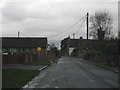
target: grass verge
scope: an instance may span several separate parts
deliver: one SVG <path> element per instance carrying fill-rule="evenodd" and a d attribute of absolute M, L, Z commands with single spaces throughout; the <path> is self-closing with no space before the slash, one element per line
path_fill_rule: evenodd
<path fill-rule="evenodd" d="M 28 82 L 38 74 L 40 72 L 37 70 L 32 70 L 18 69 L 14 69 L 11 68 L 7 69 L 3 69 L 2 72 L 2 88 L 21 88 Z"/>
<path fill-rule="evenodd" d="M 58 58 L 56 57 L 54 58 L 50 58 L 44 59 L 37 61 L 32 62 L 24 64 L 25 65 L 37 65 L 35 66 L 40 65 L 50 65 L 52 60 L 53 61 L 58 60 Z"/>

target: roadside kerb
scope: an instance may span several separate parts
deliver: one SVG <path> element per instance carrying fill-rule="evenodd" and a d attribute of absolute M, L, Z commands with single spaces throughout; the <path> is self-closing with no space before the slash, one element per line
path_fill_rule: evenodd
<path fill-rule="evenodd" d="M 41 71 L 45 69 L 53 63 L 51 60 L 50 65 L 47 65 L 39 69 L 39 71 Z"/>
<path fill-rule="evenodd" d="M 21 88 L 26 88 L 28 84 L 31 84 L 34 80 L 35 78 L 36 80 L 36 75 L 34 78 L 29 81 L 29 82 L 25 84 L 26 85 Z M 39 73 L 40 72 L 45 69 L 53 63 L 51 60 L 50 65 L 47 65 L 39 69 Z"/>
<path fill-rule="evenodd" d="M 38 70 L 41 71 L 47 68 L 49 66 L 47 65 L 43 67 Z"/>
<path fill-rule="evenodd" d="M 36 80 L 36 75 L 35 77 L 31 79 L 28 83 L 27 83 L 21 88 L 27 88 L 27 85 L 31 84 L 34 80 L 35 78 Z M 48 67 L 48 65 L 45 66 L 37 70 L 40 72 Z"/>

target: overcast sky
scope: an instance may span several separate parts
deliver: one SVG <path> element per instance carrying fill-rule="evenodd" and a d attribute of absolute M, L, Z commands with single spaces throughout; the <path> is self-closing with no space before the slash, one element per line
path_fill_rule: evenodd
<path fill-rule="evenodd" d="M 82 20 L 72 28 L 65 32 L 64 31 L 79 20 L 80 19 L 81 19 L 88 11 L 90 16 L 94 14 L 95 11 L 102 11 L 106 10 L 109 11 L 113 18 L 113 33 L 116 34 L 118 30 L 118 0 L 23 0 L 25 1 L 19 0 L 9 0 L 9 3 L 7 0 L 3 0 L 5 1 L 1 4 L 0 5 L 0 10 L 2 10 L 1 14 L 0 15 L 2 15 L 2 21 L 0 25 L 2 25 L 2 36 L 17 36 L 17 32 L 20 31 L 20 36 L 29 37 L 33 37 L 31 36 L 38 37 L 48 37 L 49 42 L 55 41 L 58 40 L 56 43 L 61 40 L 65 38 L 69 35 L 70 35 L 72 39 L 72 34 L 75 33 L 75 37 L 78 38 L 81 36 L 84 38 L 86 38 L 86 22 L 84 22 L 81 28 L 82 29 L 79 29 L 81 24 L 82 23 L 84 19 Z M 58 36 L 59 33 L 63 33 L 59 35 Z"/>

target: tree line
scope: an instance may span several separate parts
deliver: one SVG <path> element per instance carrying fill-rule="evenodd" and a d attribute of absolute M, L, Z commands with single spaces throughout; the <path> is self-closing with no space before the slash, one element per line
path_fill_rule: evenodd
<path fill-rule="evenodd" d="M 96 11 L 95 14 L 90 17 L 90 29 L 89 34 L 93 39 L 97 39 L 99 41 L 94 48 L 94 51 L 90 51 L 85 54 L 84 58 L 87 59 L 91 59 L 89 58 L 94 59 L 97 55 L 99 59 L 99 56 L 104 56 L 102 57 L 106 58 L 106 61 L 108 65 L 111 65 L 111 62 L 114 66 L 118 66 L 120 65 L 119 54 L 119 44 L 120 46 L 119 40 L 120 40 L 119 38 L 120 32 L 119 32 L 117 37 L 112 36 L 112 27 L 113 29 L 112 25 L 113 21 L 112 15 L 108 12 L 110 11 Z"/>

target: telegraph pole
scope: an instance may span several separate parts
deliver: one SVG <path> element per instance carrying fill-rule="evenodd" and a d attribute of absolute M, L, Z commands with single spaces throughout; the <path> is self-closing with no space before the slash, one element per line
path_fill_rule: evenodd
<path fill-rule="evenodd" d="M 75 39 L 75 33 L 73 33 L 73 39 Z"/>
<path fill-rule="evenodd" d="M 20 32 L 18 30 L 18 39 L 19 37 Z"/>
<path fill-rule="evenodd" d="M 86 47 L 88 53 L 88 27 L 89 27 L 88 23 L 89 25 L 88 21 L 89 13 L 87 12 L 86 25 L 87 23 L 87 44 L 86 42 L 87 46 L 87 49 Z"/>
<path fill-rule="evenodd" d="M 89 13 L 87 12 L 86 25 L 87 23 L 87 41 L 88 39 L 88 28 L 89 27 L 88 23 L 89 25 L 88 21 Z"/>

